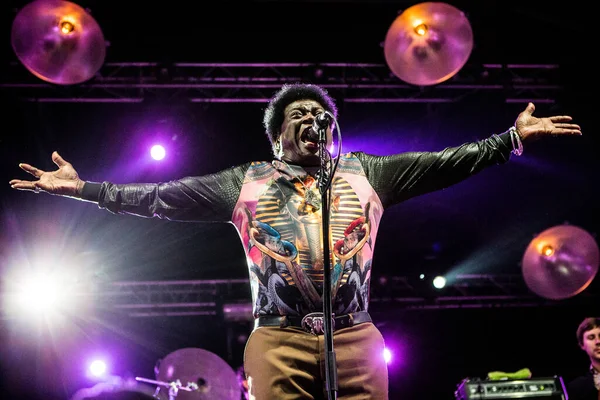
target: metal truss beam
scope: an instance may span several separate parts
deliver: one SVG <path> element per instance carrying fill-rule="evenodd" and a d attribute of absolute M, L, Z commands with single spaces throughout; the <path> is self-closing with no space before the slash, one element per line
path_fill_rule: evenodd
<path fill-rule="evenodd" d="M 0 91 L 21 100 L 39 102 L 139 103 L 154 98 L 182 98 L 193 103 L 227 103 L 266 102 L 282 84 L 301 81 L 316 83 L 326 88 L 344 103 L 439 103 L 458 102 L 466 96 L 484 92 L 488 95 L 496 95 L 503 101 L 510 103 L 523 103 L 531 101 L 538 103 L 554 103 L 562 89 L 558 65 L 498 64 L 467 65 L 448 81 L 436 85 L 420 87 L 405 83 L 393 75 L 385 64 L 351 63 L 180 63 L 163 64 L 152 62 L 136 62 L 106 63 L 91 81 L 77 85 L 57 85 L 45 82 L 27 71 L 21 64 L 15 62 L 8 65 L 8 71 L 3 74 L 0 83 Z"/>
<path fill-rule="evenodd" d="M 98 289 L 97 296 L 102 307 L 120 311 L 132 317 L 172 316 L 217 315 L 223 312 L 223 303 L 226 298 L 238 298 L 246 296 L 246 301 L 250 293 L 248 280 L 205 280 L 201 281 L 145 281 L 115 282 Z"/>
<path fill-rule="evenodd" d="M 225 280 L 118 282 L 112 283 L 97 290 L 102 307 L 120 311 L 132 317 L 211 315 L 220 316 L 229 321 L 248 321 L 252 319 L 252 311 L 249 282 L 245 279 Z M 371 283 L 371 309 L 383 311 L 418 309 L 471 308 L 513 307 L 534 307 L 563 305 L 564 301 L 554 301 L 541 298 L 530 292 L 520 275 L 458 275 L 449 279 L 448 285 L 440 290 L 436 289 L 427 281 L 412 281 L 403 276 L 383 277 Z M 588 290 L 578 294 L 577 299 L 583 301 L 598 301 L 600 294 Z"/>

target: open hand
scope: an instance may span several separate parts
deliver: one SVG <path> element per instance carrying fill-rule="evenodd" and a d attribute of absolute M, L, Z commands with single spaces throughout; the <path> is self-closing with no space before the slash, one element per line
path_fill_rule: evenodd
<path fill-rule="evenodd" d="M 533 112 L 535 111 L 535 107 L 533 103 L 528 103 L 526 109 L 519 114 L 515 123 L 515 127 L 520 136 L 523 141 L 534 138 L 543 136 L 572 135 L 582 135 L 581 129 L 579 125 L 571 123 L 573 117 L 569 116 L 555 116 L 539 118 L 533 116 Z"/>
<path fill-rule="evenodd" d="M 58 166 L 57 170 L 49 172 L 39 169 L 29 164 L 23 163 L 19 164 L 20 168 L 34 176 L 36 180 L 30 181 L 26 180 L 14 179 L 9 182 L 12 188 L 20 190 L 27 190 L 37 192 L 43 191 L 51 194 L 69 196 L 79 196 L 84 183 L 79 177 L 77 172 L 70 163 L 65 161 L 56 151 L 52 153 L 52 160 Z"/>

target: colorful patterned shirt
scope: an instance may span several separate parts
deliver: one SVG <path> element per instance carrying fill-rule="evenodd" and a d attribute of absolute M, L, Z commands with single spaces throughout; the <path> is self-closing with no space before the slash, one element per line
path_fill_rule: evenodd
<path fill-rule="evenodd" d="M 317 187 L 316 171 L 274 160 L 251 162 L 201 177 L 188 177 L 160 184 L 124 184 L 86 182 L 82 199 L 97 202 L 99 206 L 112 212 L 183 221 L 231 221 L 238 231 L 248 264 L 254 316 L 269 315 L 301 315 L 322 310 L 323 274 L 324 263 L 322 241 L 321 195 Z M 379 225 L 385 209 L 410 198 L 455 184 L 490 166 L 508 162 L 512 148 L 509 135 L 505 133 L 487 139 L 435 152 L 411 152 L 388 156 L 377 156 L 356 152 L 342 155 L 331 183 L 329 224 L 332 309 L 336 316 L 368 309 L 372 262 Z"/>

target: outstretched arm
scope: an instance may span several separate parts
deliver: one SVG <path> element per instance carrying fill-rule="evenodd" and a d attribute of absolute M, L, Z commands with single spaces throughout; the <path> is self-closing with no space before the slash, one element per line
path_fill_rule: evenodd
<path fill-rule="evenodd" d="M 505 163 L 509 160 L 511 152 L 520 156 L 523 144 L 545 136 L 574 135 L 581 135 L 581 129 L 577 124 L 573 124 L 571 116 L 557 116 L 538 118 L 532 115 L 536 108 L 531 102 L 518 116 L 513 127 L 504 133 L 479 141 L 445 149 L 437 152 L 410 152 L 388 156 L 374 156 L 361 153 L 356 154 L 361 161 L 367 177 L 386 207 L 415 196 L 445 188 L 476 174 L 489 166 Z"/>
<path fill-rule="evenodd" d="M 72 197 L 96 203 L 101 207 L 114 213 L 131 214 L 144 217 L 158 217 L 172 220 L 218 222 L 229 222 L 238 198 L 246 171 L 249 163 L 204 176 L 188 177 L 164 183 L 137 183 L 123 184 L 87 182 L 81 180 L 72 165 L 54 151 L 52 158 L 59 169 L 51 172 L 44 171 L 28 164 L 20 164 L 21 168 L 38 179 L 32 181 L 16 179 L 10 180 L 10 184 L 14 189 L 49 193 L 55 195 Z"/>

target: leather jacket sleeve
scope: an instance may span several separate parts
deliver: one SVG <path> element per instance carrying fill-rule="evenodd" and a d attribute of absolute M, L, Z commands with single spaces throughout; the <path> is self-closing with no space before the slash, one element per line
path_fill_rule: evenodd
<path fill-rule="evenodd" d="M 100 208 L 106 209 L 113 213 L 130 214 L 145 217 L 157 217 L 163 219 L 183 221 L 229 222 L 234 208 L 239 196 L 244 177 L 250 163 L 226 169 L 216 173 L 197 177 L 188 177 L 164 183 L 144 183 L 116 184 L 109 182 L 96 183 L 87 181 L 83 188 L 82 199 L 88 201 L 96 202 Z"/>
<path fill-rule="evenodd" d="M 465 179 L 479 172 L 489 166 L 505 163 L 510 157 L 512 147 L 509 132 L 499 135 L 495 135 L 483 140 L 445 149 L 438 152 L 410 152 L 387 156 L 374 156 L 359 152 L 355 154 L 361 162 L 367 178 L 381 199 L 383 206 L 387 207 L 416 196 L 448 187 Z"/>

